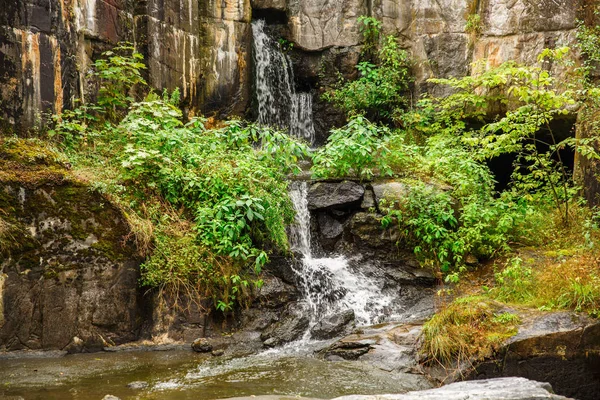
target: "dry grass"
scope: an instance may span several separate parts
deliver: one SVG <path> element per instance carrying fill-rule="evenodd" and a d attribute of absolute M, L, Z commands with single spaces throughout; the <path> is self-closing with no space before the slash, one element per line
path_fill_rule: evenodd
<path fill-rule="evenodd" d="M 443 366 L 457 365 L 463 362 L 486 357 L 490 355 L 508 338 L 516 334 L 519 320 L 515 315 L 501 311 L 501 304 L 483 296 L 467 296 L 458 298 L 438 311 L 423 327 L 423 344 L 421 350 L 426 356 L 428 363 L 438 363 Z"/>

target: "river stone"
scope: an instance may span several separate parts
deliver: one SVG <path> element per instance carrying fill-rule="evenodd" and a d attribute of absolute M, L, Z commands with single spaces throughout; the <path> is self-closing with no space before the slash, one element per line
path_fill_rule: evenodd
<path fill-rule="evenodd" d="M 364 193 L 364 187 L 357 183 L 349 181 L 344 181 L 340 183 L 319 182 L 312 185 L 309 189 L 307 197 L 309 210 L 323 209 L 328 208 L 346 208 L 360 202 Z"/>
<path fill-rule="evenodd" d="M 194 351 L 202 353 L 206 353 L 211 352 L 213 348 L 207 338 L 198 338 L 193 342 L 191 346 Z"/>
<path fill-rule="evenodd" d="M 421 391 L 415 391 L 404 394 L 364 395 L 355 395 L 339 397 L 333 400 L 547 400 L 568 400 L 568 398 L 554 394 L 551 385 L 547 383 L 538 382 L 518 377 L 510 377 L 485 380 L 481 380 L 453 383 L 439 388 Z"/>
<path fill-rule="evenodd" d="M 102 400 L 119 400 L 121 399 L 117 397 L 112 395 L 107 395 L 103 397 Z"/>
<path fill-rule="evenodd" d="M 136 390 L 139 390 L 147 388 L 149 386 L 148 382 L 142 381 L 134 381 L 127 384 L 127 386 L 128 388 Z"/>
<path fill-rule="evenodd" d="M 349 309 L 338 313 L 327 315 L 316 324 L 310 331 L 312 337 L 316 339 L 329 339 L 338 336 L 343 333 L 348 324 L 355 319 L 355 314 L 353 310 Z"/>

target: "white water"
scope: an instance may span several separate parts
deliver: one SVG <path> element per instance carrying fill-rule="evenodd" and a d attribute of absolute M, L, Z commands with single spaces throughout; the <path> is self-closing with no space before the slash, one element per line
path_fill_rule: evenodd
<path fill-rule="evenodd" d="M 351 268 L 347 259 L 342 256 L 323 258 L 314 258 L 311 249 L 310 220 L 307 197 L 308 186 L 306 182 L 293 182 L 290 194 L 296 213 L 296 220 L 291 230 L 290 239 L 292 249 L 302 255 L 302 262 L 293 268 L 298 278 L 298 285 L 311 312 L 311 321 L 313 325 L 323 316 L 350 309 L 354 311 L 357 325 L 367 325 L 379 322 L 389 315 L 394 298 L 391 294 L 384 293 L 384 280 L 369 277 Z"/>
<path fill-rule="evenodd" d="M 272 126 L 289 130 L 290 134 L 313 144 L 314 140 L 314 126 L 312 116 L 312 95 L 308 93 L 295 93 L 294 78 L 291 60 L 287 55 L 282 52 L 279 43 L 265 33 L 265 23 L 262 19 L 252 22 L 252 27 L 254 42 L 255 82 L 258 107 L 258 120 L 260 124 Z"/>

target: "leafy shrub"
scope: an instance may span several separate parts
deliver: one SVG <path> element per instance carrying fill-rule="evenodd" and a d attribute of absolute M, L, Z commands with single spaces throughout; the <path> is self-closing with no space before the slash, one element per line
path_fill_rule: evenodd
<path fill-rule="evenodd" d="M 355 176 L 369 179 L 374 176 L 385 175 L 391 175 L 391 171 L 385 160 L 390 151 L 387 147 L 387 141 L 390 135 L 389 129 L 372 123 L 362 116 L 358 115 L 351 118 L 346 126 L 332 130 L 327 143 L 324 147 L 316 151 L 313 157 L 313 174 L 317 177 L 346 176 Z"/>
<path fill-rule="evenodd" d="M 350 114 L 362 114 L 375 121 L 384 119 L 390 121 L 396 110 L 404 108 L 407 104 L 406 97 L 410 80 L 409 70 L 410 66 L 409 57 L 407 52 L 399 48 L 397 39 L 392 36 L 386 36 L 374 56 L 358 64 L 359 78 L 353 81 L 340 81 L 338 86 L 324 95 L 325 99 L 332 102 L 340 109 Z M 376 46 L 373 42 L 374 35 L 379 35 L 378 26 L 371 22 L 365 23 L 366 28 L 362 31 L 368 40 L 367 48 L 371 53 Z M 365 19 L 362 21 L 371 21 L 371 19 Z"/>
<path fill-rule="evenodd" d="M 162 259 L 156 262 L 152 260 L 146 264 L 145 273 L 152 277 L 144 280 L 150 284 L 170 282 L 169 274 L 163 273 L 176 268 L 182 272 L 185 265 L 196 282 L 218 282 L 225 288 L 237 288 L 238 294 L 242 291 L 239 285 L 230 286 L 232 277 L 245 275 L 249 267 L 258 274 L 268 259 L 266 249 L 275 248 L 285 251 L 288 246 L 285 228 L 293 219 L 294 213 L 287 194 L 286 173 L 298 169 L 296 162 L 307 154 L 308 148 L 283 133 L 234 121 L 229 122 L 222 128 L 208 131 L 200 118 L 185 124 L 181 123 L 181 111 L 170 102 L 153 95 L 143 102 L 133 104 L 129 113 L 119 125 L 120 136 L 127 140 L 121 157 L 122 175 L 129 187 L 143 188 L 139 196 L 159 195 L 176 208 L 182 208 L 185 214 L 195 222 L 191 228 L 194 233 L 180 238 L 199 259 L 196 263 L 175 258 L 174 265 Z M 224 310 L 229 310 L 236 299 L 227 289 L 224 297 L 220 297 L 215 301 Z M 165 237 L 156 249 L 165 252 L 174 247 L 179 248 L 181 244 Z M 207 267 L 217 259 L 221 265 L 229 264 L 227 275 L 220 269 L 212 270 Z M 201 274 L 211 272 L 223 279 L 217 279 Z"/>

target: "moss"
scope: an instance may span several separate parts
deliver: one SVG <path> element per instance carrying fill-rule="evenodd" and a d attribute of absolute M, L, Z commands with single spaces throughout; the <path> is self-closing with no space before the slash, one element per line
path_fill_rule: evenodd
<path fill-rule="evenodd" d="M 69 178 L 68 164 L 65 157 L 47 143 L 37 139 L 5 138 L 0 137 L 0 182 L 17 182 L 28 185 L 44 182 L 60 182 Z"/>

